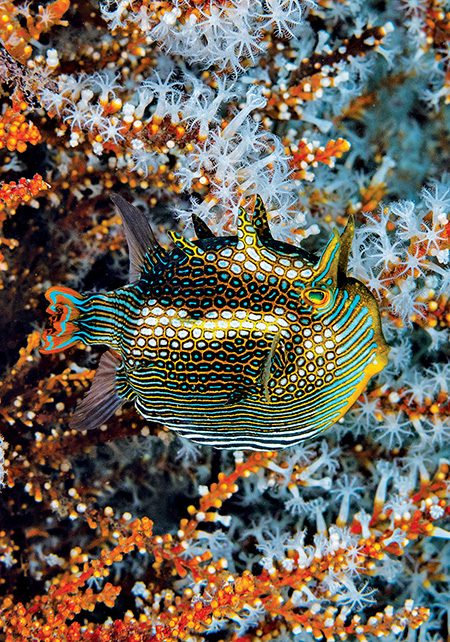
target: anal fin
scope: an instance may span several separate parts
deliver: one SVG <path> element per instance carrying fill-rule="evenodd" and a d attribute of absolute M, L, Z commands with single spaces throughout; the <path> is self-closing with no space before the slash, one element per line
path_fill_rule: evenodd
<path fill-rule="evenodd" d="M 89 430 L 97 428 L 105 423 L 126 400 L 118 395 L 116 378 L 117 370 L 121 363 L 120 359 L 111 351 L 108 351 L 102 355 L 90 389 L 78 405 L 69 424 L 70 428 L 77 430 Z"/>

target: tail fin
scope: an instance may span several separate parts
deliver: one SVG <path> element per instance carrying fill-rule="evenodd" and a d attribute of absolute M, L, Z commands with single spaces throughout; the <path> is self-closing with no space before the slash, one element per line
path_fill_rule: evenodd
<path fill-rule="evenodd" d="M 63 286 L 49 288 L 45 294 L 46 298 L 50 303 L 46 310 L 50 316 L 50 322 L 53 327 L 49 330 L 45 330 L 42 335 L 42 346 L 39 352 L 46 353 L 56 353 L 64 350 L 78 341 L 80 337 L 77 336 L 78 328 L 76 321 L 80 313 L 80 308 L 84 300 L 80 294 L 73 290 Z"/>

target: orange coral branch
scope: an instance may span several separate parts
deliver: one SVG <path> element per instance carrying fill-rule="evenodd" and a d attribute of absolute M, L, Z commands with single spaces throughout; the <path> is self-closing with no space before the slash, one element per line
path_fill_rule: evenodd
<path fill-rule="evenodd" d="M 317 141 L 309 142 L 303 137 L 296 148 L 292 145 L 285 148 L 286 154 L 290 156 L 290 166 L 294 169 L 293 178 L 301 180 L 305 179 L 313 180 L 313 174 L 307 171 L 309 167 L 316 167 L 320 163 L 333 167 L 336 158 L 341 158 L 350 148 L 350 143 L 344 139 L 340 138 L 328 141 L 325 146 L 321 145 Z"/>
<path fill-rule="evenodd" d="M 346 79 L 346 72 L 341 72 L 342 64 L 354 57 L 361 57 L 378 48 L 386 36 L 392 29 L 392 25 L 389 23 L 384 26 L 376 27 L 367 27 L 360 35 L 345 39 L 340 47 L 333 51 L 325 54 L 315 53 L 309 58 L 303 59 L 299 67 L 291 73 L 288 83 L 289 87 L 281 92 L 277 90 L 269 92 L 269 98 L 267 106 L 272 116 L 284 119 L 286 106 L 295 113 L 297 107 L 307 102 L 319 99 L 327 88 L 336 86 L 341 80 Z"/>
<path fill-rule="evenodd" d="M 20 178 L 18 182 L 12 181 L 8 183 L 0 183 L 0 212 L 6 208 L 13 214 L 18 206 L 27 203 L 44 191 L 49 189 L 50 185 L 43 180 L 42 176 L 36 173 L 32 179 Z"/>
<path fill-rule="evenodd" d="M 11 151 L 25 152 L 27 148 L 27 144 L 35 145 L 41 141 L 42 137 L 37 127 L 31 122 L 26 122 L 24 112 L 27 107 L 27 103 L 22 100 L 19 94 L 13 101 L 12 107 L 8 107 L 0 117 L 0 150 L 5 148 Z"/>
<path fill-rule="evenodd" d="M 0 13 L 0 36 L 6 49 L 11 56 L 23 64 L 28 60 L 32 52 L 32 48 L 28 41 L 33 39 L 38 40 L 41 34 L 50 30 L 54 25 L 67 26 L 68 22 L 61 19 L 70 7 L 70 0 L 55 0 L 46 6 L 39 6 L 38 13 L 36 17 L 28 13 L 26 16 L 26 27 L 20 25 L 19 19 L 21 12 L 19 8 L 12 2 L 4 1 L 1 6 Z"/>
<path fill-rule="evenodd" d="M 188 589 L 181 598 L 168 591 L 163 610 L 154 607 L 156 622 L 141 618 L 138 623 L 131 612 L 123 621 L 98 627 L 91 623 L 85 624 L 82 639 L 79 623 L 70 623 L 81 610 L 90 611 L 100 602 L 113 607 L 120 589 L 107 582 L 97 594 L 85 584 L 93 578 L 102 579 L 108 577 L 111 567 L 136 548 L 155 554 L 155 569 L 160 568 L 158 557 L 162 542 L 168 542 L 164 552 L 178 553 L 173 559 L 175 575 L 183 575 L 185 570 L 176 563 L 180 552 L 169 544 L 174 540 L 168 535 L 161 537 L 152 535 L 152 522 L 144 518 L 119 525 L 114 535 L 117 543 L 111 550 L 103 549 L 97 559 L 89 561 L 80 548 L 72 549 L 70 568 L 54 579 L 47 595 L 34 598 L 28 605 L 14 604 L 9 596 L 2 603 L 0 622 L 5 628 L 7 642 L 12 642 L 18 635 L 23 641 L 35 637 L 43 642 L 49 642 L 56 634 L 68 641 L 89 640 L 97 642 L 106 642 L 113 639 L 129 642 L 144 641 L 162 642 L 185 639 L 196 633 L 204 633 L 214 621 L 234 617 L 249 608 L 256 609 L 263 607 L 266 614 L 262 624 L 277 619 L 285 623 L 294 633 L 311 632 L 316 636 L 354 635 L 362 641 L 367 633 L 383 637 L 393 630 L 401 631 L 406 626 L 417 627 L 428 618 L 428 608 L 415 608 L 410 599 L 396 615 L 391 606 L 369 618 L 365 624 L 357 614 L 346 623 L 346 609 L 319 606 L 297 607 L 293 599 L 282 597 L 285 586 L 297 591 L 312 581 L 321 582 L 331 567 L 336 575 L 345 571 L 349 560 L 338 540 L 328 551 L 305 565 L 300 559 L 296 549 L 287 552 L 290 564 L 277 563 L 272 571 L 264 570 L 258 575 L 245 571 L 239 575 L 225 571 L 220 561 L 203 566 L 203 557 L 192 557 L 189 565 L 191 572 L 197 568 L 196 581 L 205 581 L 204 588 L 199 595 Z M 434 528 L 432 507 L 441 507 L 441 513 L 448 509 L 445 498 L 449 466 L 443 462 L 432 480 L 427 481 L 410 497 L 415 509 L 401 516 L 395 516 L 392 527 L 388 524 L 392 511 L 377 511 L 369 526 L 362 526 L 356 515 L 350 526 L 351 533 L 360 534 L 357 559 L 361 572 L 371 574 L 374 561 L 381 558 L 384 551 L 401 556 L 403 548 L 390 540 L 394 528 L 401 527 L 406 542 L 421 536 L 440 534 L 440 528 Z M 196 515 L 183 523 L 186 532 L 179 532 L 177 537 L 183 540 L 186 533 L 194 535 L 197 523 L 234 492 L 236 480 L 255 472 L 262 466 L 268 466 L 275 453 L 254 453 L 245 462 L 239 462 L 232 473 L 221 476 L 201 498 L 198 510 L 192 507 L 188 511 Z"/>

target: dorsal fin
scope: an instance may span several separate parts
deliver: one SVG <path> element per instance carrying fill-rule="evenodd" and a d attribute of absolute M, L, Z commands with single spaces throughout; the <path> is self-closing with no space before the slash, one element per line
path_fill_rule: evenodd
<path fill-rule="evenodd" d="M 201 239 L 214 238 L 214 234 L 203 220 L 197 215 L 193 213 L 192 218 L 194 229 L 197 239 Z"/>
<path fill-rule="evenodd" d="M 338 275 L 341 278 L 345 278 L 347 275 L 347 269 L 349 256 L 353 240 L 355 228 L 355 223 L 353 215 L 350 215 L 346 226 L 340 237 L 341 247 L 339 256 Z"/>
<path fill-rule="evenodd" d="M 117 395 L 116 374 L 121 361 L 113 352 L 109 350 L 101 356 L 91 387 L 83 399 L 78 404 L 74 414 L 69 424 L 72 429 L 79 430 L 88 430 L 98 428 L 106 422 L 125 401 Z"/>
<path fill-rule="evenodd" d="M 260 195 L 256 195 L 256 199 L 253 214 L 252 220 L 252 224 L 255 229 L 257 234 L 261 241 L 268 238 L 272 238 L 270 230 L 268 221 L 267 212 L 264 204 Z"/>
<path fill-rule="evenodd" d="M 110 197 L 116 207 L 121 215 L 125 234 L 128 246 L 130 263 L 129 272 L 129 278 L 130 282 L 134 282 L 140 278 L 144 263 L 147 255 L 156 259 L 162 257 L 165 253 L 164 249 L 160 247 L 145 215 L 138 208 L 127 202 L 120 194 L 112 193 Z"/>

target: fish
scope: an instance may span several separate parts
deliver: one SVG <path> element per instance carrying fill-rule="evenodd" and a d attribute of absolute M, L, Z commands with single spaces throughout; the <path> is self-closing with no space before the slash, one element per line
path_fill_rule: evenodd
<path fill-rule="evenodd" d="M 110 197 L 121 217 L 129 253 L 129 283 L 113 291 L 81 294 L 65 286 L 50 287 L 46 293 L 51 326 L 43 332 L 41 353 L 59 353 L 80 341 L 88 345 L 106 345 L 90 389 L 77 407 L 68 425 L 77 431 L 102 427 L 125 402 L 133 402 L 138 413 L 148 420 L 159 422 L 192 441 L 222 449 L 273 450 L 292 446 L 331 427 L 350 409 L 374 375 L 387 365 L 389 348 L 383 335 L 378 304 L 366 285 L 346 273 L 356 223 L 351 217 L 341 235 L 335 228 L 320 256 L 272 237 L 266 208 L 260 196 L 256 196 L 252 214 L 240 206 L 236 236 L 215 236 L 203 220 L 192 214 L 195 238 L 190 241 L 177 231 L 169 231 L 174 247 L 167 251 L 158 242 L 145 214 L 116 193 Z"/>

